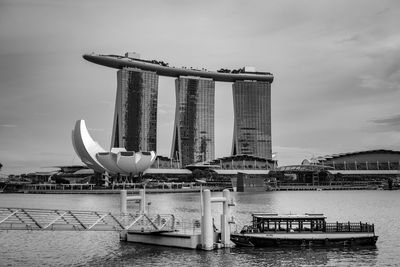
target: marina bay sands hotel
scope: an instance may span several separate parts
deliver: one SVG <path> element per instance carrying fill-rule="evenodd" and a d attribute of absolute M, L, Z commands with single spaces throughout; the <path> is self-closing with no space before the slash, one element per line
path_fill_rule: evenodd
<path fill-rule="evenodd" d="M 200 162 L 211 161 L 215 159 L 214 109 L 216 105 L 224 103 L 215 103 L 215 82 L 227 82 L 232 83 L 233 92 L 234 122 L 232 148 L 231 155 L 246 155 L 268 160 L 272 160 L 271 135 L 271 84 L 274 78 L 271 73 L 263 72 L 257 72 L 254 68 L 246 67 L 235 70 L 222 69 L 215 71 L 171 67 L 168 63 L 156 60 L 145 60 L 135 53 L 126 53 L 125 56 L 113 55 L 85 54 L 83 57 L 90 62 L 117 69 L 117 89 L 111 147 L 124 147 L 129 151 L 157 151 L 157 116 L 158 86 L 159 76 L 175 77 L 176 107 L 171 154 L 171 158 L 179 162 L 181 167 Z"/>

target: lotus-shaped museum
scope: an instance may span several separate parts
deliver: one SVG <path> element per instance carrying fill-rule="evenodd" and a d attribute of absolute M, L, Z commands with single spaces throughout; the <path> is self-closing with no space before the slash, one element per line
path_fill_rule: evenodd
<path fill-rule="evenodd" d="M 94 170 L 101 173 L 106 172 L 110 174 L 135 175 L 142 173 L 152 165 L 156 157 L 155 151 L 145 152 L 126 151 L 125 148 L 113 148 L 109 151 L 104 150 L 98 143 L 93 140 L 89 133 L 84 120 L 78 120 L 72 133 L 72 141 L 75 151 L 85 165 Z"/>

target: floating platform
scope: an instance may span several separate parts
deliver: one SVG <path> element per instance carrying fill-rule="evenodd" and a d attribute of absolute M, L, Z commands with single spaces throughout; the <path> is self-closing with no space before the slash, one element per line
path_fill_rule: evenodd
<path fill-rule="evenodd" d="M 201 233 L 186 233 L 177 231 L 175 232 L 155 232 L 151 233 L 141 232 L 135 232 L 131 231 L 127 233 L 126 240 L 128 242 L 156 245 L 175 247 L 191 249 L 202 249 L 202 244 Z M 218 243 L 220 238 L 220 233 L 214 231 L 213 242 L 214 244 Z"/>

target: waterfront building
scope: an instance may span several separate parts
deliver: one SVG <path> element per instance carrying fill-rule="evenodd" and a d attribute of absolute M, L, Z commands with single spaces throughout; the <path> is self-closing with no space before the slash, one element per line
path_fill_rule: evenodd
<path fill-rule="evenodd" d="M 117 72 L 117 89 L 113 128 L 112 135 L 111 147 L 122 147 L 129 151 L 156 151 L 157 147 L 157 110 L 158 88 L 158 75 L 154 72 L 141 70 L 134 68 L 123 68 Z"/>
<path fill-rule="evenodd" d="M 400 170 L 400 151 L 389 150 L 383 149 L 379 149 L 375 150 L 370 150 L 346 153 L 341 153 L 322 156 L 315 157 L 308 159 L 303 160 L 302 165 L 320 165 L 330 167 L 336 171 L 341 171 L 345 170 L 349 171 L 366 170 L 384 171 L 393 170 Z"/>
<path fill-rule="evenodd" d="M 171 158 L 179 161 L 182 165 L 182 167 L 190 164 L 214 159 L 215 152 L 214 137 L 214 113 L 215 91 L 215 82 L 211 79 L 195 77 L 180 77 L 175 80 L 176 90 L 176 105 L 174 129 L 171 154 Z"/>
<path fill-rule="evenodd" d="M 232 155 L 249 155 L 268 159 L 272 159 L 271 128 L 271 82 L 251 81 L 237 81 L 233 83 L 234 122 L 234 127 L 232 151 Z"/>
<path fill-rule="evenodd" d="M 329 167 L 336 172 L 343 171 L 389 171 L 400 170 L 400 151 L 387 150 L 383 149 L 377 150 L 371 150 L 354 152 L 346 153 L 341 153 L 322 156 L 315 157 L 308 159 L 303 160 L 302 165 L 320 165 L 324 166 Z"/>
<path fill-rule="evenodd" d="M 400 181 L 400 151 L 387 150 L 383 149 L 379 149 L 375 150 L 371 150 L 345 153 L 341 153 L 315 157 L 308 159 L 302 160 L 302 166 L 320 166 L 327 169 L 333 181 L 339 182 L 376 183 L 385 182 L 385 187 L 391 188 L 393 184 L 398 184 Z"/>

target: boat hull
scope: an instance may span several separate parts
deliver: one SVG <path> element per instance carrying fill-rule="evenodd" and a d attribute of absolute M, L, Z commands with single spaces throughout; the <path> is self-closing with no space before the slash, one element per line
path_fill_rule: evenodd
<path fill-rule="evenodd" d="M 378 236 L 367 234 L 350 233 L 342 234 L 270 234 L 250 234 L 231 234 L 231 241 L 238 246 L 251 247 L 322 247 L 345 246 L 375 246 Z"/>

